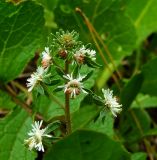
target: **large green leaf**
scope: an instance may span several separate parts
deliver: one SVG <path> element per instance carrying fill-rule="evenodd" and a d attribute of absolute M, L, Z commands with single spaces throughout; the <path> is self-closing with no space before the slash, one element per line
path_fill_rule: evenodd
<path fill-rule="evenodd" d="M 137 31 L 138 38 L 137 42 L 138 44 L 142 41 L 153 32 L 156 31 L 157 31 L 157 23 L 156 19 L 157 15 L 156 9 L 157 11 L 157 1 L 155 0 L 140 0 L 137 4 L 137 0 L 124 0 L 127 1 L 126 9 L 128 13 L 131 17 L 133 21 Z"/>
<path fill-rule="evenodd" d="M 53 145 L 52 149 L 47 153 L 44 159 L 45 160 L 75 160 L 123 160 L 129 160 L 130 156 L 119 143 L 112 140 L 105 135 L 103 134 L 91 131 L 85 131 L 81 130 L 83 131 L 78 131 L 73 133 L 73 134 Z"/>
<path fill-rule="evenodd" d="M 96 106 L 92 105 L 85 105 L 87 106 L 80 107 L 80 109 L 72 114 L 71 118 L 72 120 L 72 129 L 74 130 L 83 128 L 89 123 L 99 114 L 100 110 L 100 108 L 99 110 Z"/>
<path fill-rule="evenodd" d="M 30 1 L 25 2 L 17 6 L 14 6 L 14 5 L 10 3 L 6 3 L 1 1 L 0 4 L 0 24 L 1 28 L 0 33 L 0 81 L 6 82 L 15 78 L 21 73 L 29 60 L 33 57 L 35 52 L 39 47 L 41 43 L 42 31 L 44 23 L 43 12 L 43 11 L 42 7 Z"/>
<path fill-rule="evenodd" d="M 32 122 L 28 115 L 25 111 L 20 109 L 16 109 L 14 112 L 3 119 L 0 120 L 0 159 L 3 160 L 26 160 L 33 160 L 35 159 L 35 155 L 32 151 L 32 154 L 24 145 L 24 139 L 26 138 L 28 130 L 30 127 Z"/>

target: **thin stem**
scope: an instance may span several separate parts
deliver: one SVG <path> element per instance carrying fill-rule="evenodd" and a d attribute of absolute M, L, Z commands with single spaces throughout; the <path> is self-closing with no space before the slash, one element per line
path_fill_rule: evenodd
<path fill-rule="evenodd" d="M 140 65 L 141 51 L 140 47 L 138 50 L 137 48 L 136 55 L 136 60 L 135 63 L 136 61 L 135 66 L 134 70 L 133 75 L 136 75 L 137 71 L 138 72 Z"/>
<path fill-rule="evenodd" d="M 92 37 L 95 44 L 100 54 L 100 55 L 104 55 L 103 54 L 98 43 L 97 42 L 92 32 L 91 33 Z M 119 89 L 120 91 L 121 89 L 121 87 L 116 76 L 113 74 L 112 75 L 112 77 L 114 80 Z M 101 56 L 103 60 L 107 67 L 110 72 L 112 73 L 112 70 L 109 66 L 108 63 L 104 57 L 104 56 Z"/>
<path fill-rule="evenodd" d="M 111 53 L 110 52 L 107 45 L 103 42 L 102 38 L 100 37 L 98 33 L 94 27 L 90 22 L 89 20 L 82 11 L 82 9 L 81 11 L 78 7 L 76 10 L 77 11 L 81 14 L 85 21 L 87 21 L 87 22 L 90 27 L 92 32 L 94 32 L 99 41 L 102 45 L 110 60 L 113 65 L 114 68 L 117 73 L 117 74 L 121 80 L 122 77 L 115 64 Z M 103 56 L 105 58 L 103 54 L 100 56 Z"/>
<path fill-rule="evenodd" d="M 112 73 L 112 70 L 111 70 L 105 57 L 103 54 L 102 50 L 101 50 L 99 45 L 93 33 L 93 28 L 90 23 L 88 19 L 85 15 L 80 8 L 76 8 L 76 10 L 79 14 L 80 12 L 80 14 L 83 18 L 89 30 L 93 40 L 96 46 L 103 61 L 107 67 L 110 72 Z M 114 80 L 119 89 L 120 91 L 121 89 L 121 88 L 117 78 L 113 73 L 112 76 L 112 77 Z"/>
<path fill-rule="evenodd" d="M 67 134 L 70 134 L 71 132 L 71 124 L 70 109 L 70 99 L 69 94 L 65 93 L 65 116 L 66 128 Z M 65 62 L 65 73 L 68 74 L 69 70 L 69 62 L 67 59 Z"/>
<path fill-rule="evenodd" d="M 103 42 L 102 38 L 100 37 L 98 33 L 95 29 L 93 25 L 90 23 L 93 30 L 96 36 L 102 45 L 110 60 L 113 65 L 114 68 L 117 73 L 117 74 L 121 80 L 122 76 L 118 70 L 116 66 L 113 58 L 109 50 L 107 45 Z"/>

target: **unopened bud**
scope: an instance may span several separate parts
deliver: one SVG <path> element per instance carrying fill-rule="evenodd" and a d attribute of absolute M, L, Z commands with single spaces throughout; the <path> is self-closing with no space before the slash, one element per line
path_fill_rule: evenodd
<path fill-rule="evenodd" d="M 59 53 L 59 57 L 62 59 L 66 59 L 67 58 L 67 54 L 68 54 L 66 50 L 60 50 Z"/>

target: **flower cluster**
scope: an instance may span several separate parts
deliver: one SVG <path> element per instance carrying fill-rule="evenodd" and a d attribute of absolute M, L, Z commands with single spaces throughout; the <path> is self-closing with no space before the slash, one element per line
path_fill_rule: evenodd
<path fill-rule="evenodd" d="M 44 137 L 48 137 L 49 138 L 53 136 L 46 134 L 47 129 L 48 129 L 47 127 L 42 129 L 41 129 L 43 121 L 39 121 L 41 122 L 37 121 L 36 123 L 36 120 L 33 126 L 32 124 L 32 129 L 28 134 L 30 137 L 24 141 L 26 143 L 24 144 L 28 146 L 31 151 L 33 148 L 39 151 L 45 152 L 44 151 L 43 143 L 42 142 Z"/>

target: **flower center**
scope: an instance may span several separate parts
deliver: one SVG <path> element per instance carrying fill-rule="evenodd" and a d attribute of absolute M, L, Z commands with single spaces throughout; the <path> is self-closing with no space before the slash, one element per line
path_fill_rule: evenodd
<path fill-rule="evenodd" d="M 80 86 L 78 81 L 74 79 L 75 80 L 70 81 L 69 83 L 69 87 L 74 88 L 79 88 L 79 86 Z"/>
<path fill-rule="evenodd" d="M 84 58 L 85 56 L 81 53 L 79 54 L 75 54 L 74 57 L 77 62 L 77 63 L 82 64 L 84 63 Z"/>
<path fill-rule="evenodd" d="M 75 42 L 73 39 L 73 37 L 69 34 L 64 34 L 61 39 L 61 43 L 63 43 L 67 48 L 68 46 L 68 48 L 73 46 Z"/>
<path fill-rule="evenodd" d="M 40 132 L 36 132 L 35 137 L 36 142 L 39 143 L 42 141 L 42 136 Z"/>
<path fill-rule="evenodd" d="M 80 83 L 75 79 L 73 80 L 69 82 L 68 81 L 66 93 L 69 94 L 79 95 L 81 90 L 80 87 Z"/>

